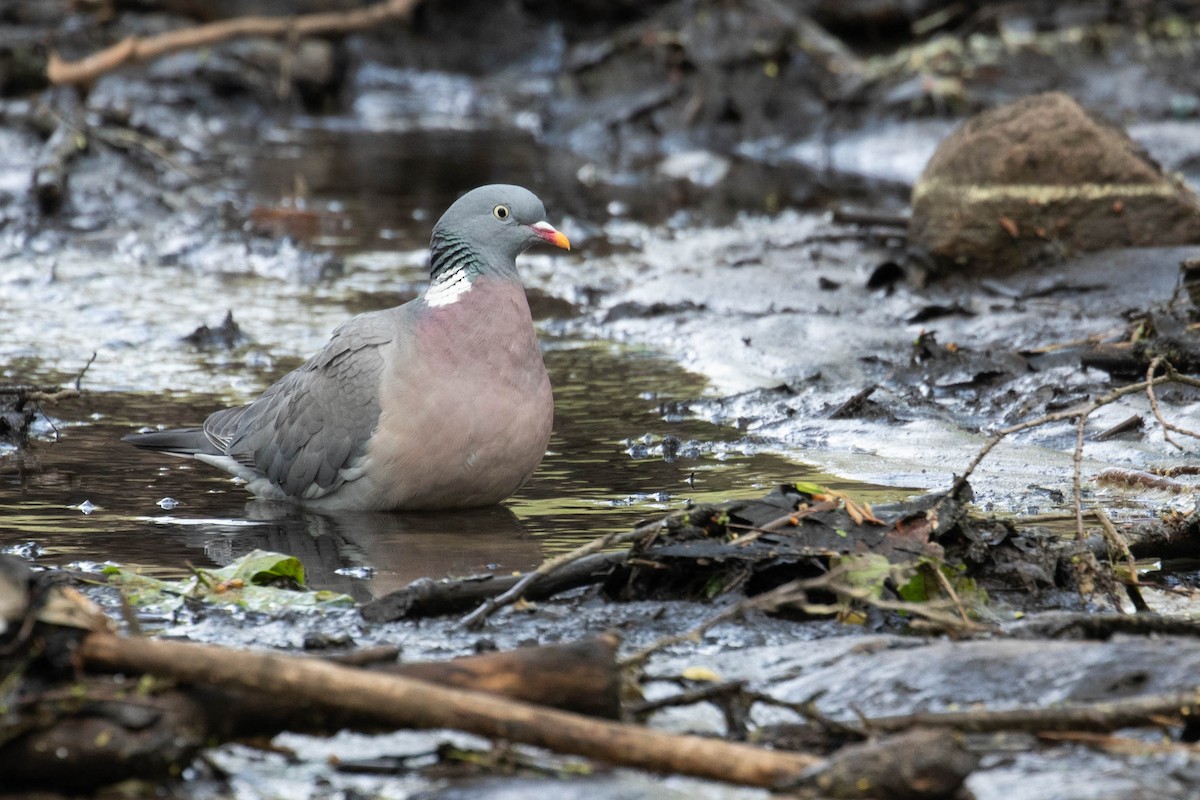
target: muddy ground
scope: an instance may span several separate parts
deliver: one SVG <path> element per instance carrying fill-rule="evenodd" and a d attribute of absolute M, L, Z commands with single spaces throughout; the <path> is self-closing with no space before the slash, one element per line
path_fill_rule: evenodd
<path fill-rule="evenodd" d="M 893 4 L 659 3 L 608 7 L 429 3 L 408 24 L 313 44 L 310 72 L 281 73 L 279 47 L 258 39 L 185 52 L 103 77 L 85 93 L 17 81 L 19 70 L 6 72 L 0 134 L 0 239 L 3 378 L 12 383 L 69 384 L 93 349 L 100 354 L 80 383 L 84 391 L 242 402 L 261 388 L 264 372 L 309 353 L 344 314 L 405 299 L 419 290 L 427 225 L 463 189 L 516 176 L 536 189 L 577 248 L 569 258 L 530 257 L 522 266 L 547 337 L 614 341 L 667 356 L 705 379 L 707 387 L 660 408 L 661 416 L 701 418 L 738 431 L 725 452 L 780 454 L 839 479 L 892 488 L 892 498 L 948 489 L 995 430 L 1075 405 L 1139 378 L 1081 366 L 1095 344 L 1127 342 L 1149 317 L 1160 331 L 1186 340 L 1194 308 L 1179 287 L 1180 265 L 1200 248 L 1103 251 L 1002 279 L 964 275 L 934 280 L 892 217 L 906 213 L 910 188 L 937 143 L 966 115 L 1039 90 L 1060 89 L 1126 128 L 1162 165 L 1200 186 L 1200 19 L 1176 4 Z M 1016 614 L 1107 606 L 1104 595 L 1082 600 L 1067 579 L 1018 599 L 994 596 L 994 640 L 963 643 L 903 636 L 906 620 L 880 613 L 857 625 L 755 614 L 652 658 L 645 672 L 668 677 L 698 665 L 793 703 L 821 695 L 820 711 L 841 720 L 978 703 L 1003 708 L 1193 689 L 1191 639 L 1127 637 L 1108 641 L 1030 642 L 1001 636 Z M 460 736 L 401 733 L 388 737 L 276 737 L 294 759 L 227 744 L 166 791 L 178 796 L 315 797 L 338 791 L 402 797 L 617 796 L 762 797 L 761 791 L 617 770 L 573 781 L 508 775 L 367 777 L 332 768 L 327 759 L 423 750 Z M 454 619 L 366 624 L 356 611 L 277 617 L 206 610 L 145 621 L 170 636 L 295 650 L 318 633 L 403 645 L 405 658 L 441 657 L 620 630 L 628 652 L 708 619 L 739 593 L 712 601 L 654 600 L 614 603 L 592 593 L 500 614 L 482 634 L 466 634 Z M 1119 748 L 996 737 L 972 742 L 985 759 L 965 785 L 975 797 L 1189 797 L 1197 790 L 1196 760 L 1178 728 L 1165 728 L 1170 747 Z M 1140 393 L 1097 410 L 1084 433 L 1082 499 L 1123 523 L 1193 512 L 1195 494 L 1097 481 L 1103 470 L 1189 466 L 1198 444 L 1184 435 L 1171 447 Z M 978 512 L 1017 517 L 1071 510 L 1076 427 L 1067 419 L 1017 433 L 990 454 L 971 477 Z M 32 39 L 78 57 L 120 37 L 191 23 L 186 2 L 69 12 L 65 4 L 17 4 L 6 13 L 7 59 L 40 57 Z M 69 160 L 59 199 L 31 191 L 30 170 L 63 120 L 74 120 L 85 148 Z M 180 352 L 179 336 L 219 320 L 226 302 L 258 340 L 250 351 L 214 348 L 202 363 Z M 651 725 L 727 735 L 727 715 L 708 703 L 656 713 Z M 1149 594 L 1155 609 L 1187 617 L 1196 613 L 1186 569 Z M 1161 415 L 1183 428 L 1200 429 L 1194 389 L 1162 388 Z M 33 419 L 34 447 L 50 447 L 54 426 L 90 424 L 67 403 Z M 643 458 L 673 460 L 678 443 L 652 432 L 628 445 Z M 796 715 L 758 705 L 749 727 L 768 732 Z M 1134 415 L 1141 423 L 1113 437 L 1095 437 Z M 649 698 L 680 686 L 673 680 L 647 683 Z M 847 414 L 834 414 L 854 394 L 876 388 Z M 846 212 L 869 212 L 881 222 L 847 222 Z M 674 508 L 688 499 L 681 488 L 659 505 Z M 2 489 L 19 500 L 22 481 L 13 477 Z M 23 456 L 12 447 L 0 453 L 11 467 Z M 115 593 L 93 590 L 115 614 Z M 133 411 L 108 414 L 145 424 Z"/>

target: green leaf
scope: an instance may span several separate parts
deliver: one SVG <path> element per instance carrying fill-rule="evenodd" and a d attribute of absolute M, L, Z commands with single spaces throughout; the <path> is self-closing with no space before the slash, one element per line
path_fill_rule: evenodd
<path fill-rule="evenodd" d="M 197 570 L 194 575 L 180 581 L 164 581 L 121 568 L 105 569 L 109 582 L 120 587 L 132 605 L 157 609 L 163 612 L 173 611 L 189 599 L 217 605 L 236 606 L 249 610 L 268 613 L 290 609 L 313 610 L 354 605 L 353 599 L 347 595 L 328 591 L 311 591 L 303 589 L 304 572 L 302 563 L 292 555 L 256 550 L 217 570 Z"/>
<path fill-rule="evenodd" d="M 246 585 L 267 586 L 278 586 L 282 584 L 290 584 L 297 587 L 304 587 L 304 571 L 303 564 L 293 556 L 261 550 L 255 550 L 234 562 L 219 569 L 207 572 L 216 582 L 242 580 Z"/>
<path fill-rule="evenodd" d="M 866 590 L 871 597 L 880 598 L 885 587 L 885 583 L 893 572 L 893 567 L 883 555 L 871 553 L 855 553 L 831 559 L 831 565 L 844 568 L 843 578 L 845 583 L 854 588 Z"/>
<path fill-rule="evenodd" d="M 923 570 L 918 570 L 911 579 L 899 587 L 898 592 L 902 599 L 909 602 L 927 602 L 930 598 L 930 592 L 927 577 L 927 573 Z"/>

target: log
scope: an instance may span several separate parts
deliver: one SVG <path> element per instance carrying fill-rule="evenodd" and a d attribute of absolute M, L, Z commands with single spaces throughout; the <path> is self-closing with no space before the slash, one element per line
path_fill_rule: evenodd
<path fill-rule="evenodd" d="M 240 689 L 278 698 L 283 703 L 305 702 L 320 707 L 373 715 L 398 727 L 449 728 L 656 772 L 684 774 L 743 785 L 769 787 L 795 782 L 808 770 L 823 764 L 823 758 L 794 753 L 781 753 L 746 745 L 598 720 L 471 691 L 442 687 L 404 676 L 374 674 L 327 663 L 269 653 L 238 651 L 211 645 L 125 637 L 93 632 L 82 641 L 78 654 L 86 665 L 165 676 L 187 683 Z"/>

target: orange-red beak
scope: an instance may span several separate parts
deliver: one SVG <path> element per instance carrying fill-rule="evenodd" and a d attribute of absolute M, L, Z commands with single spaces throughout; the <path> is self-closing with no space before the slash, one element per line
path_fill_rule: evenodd
<path fill-rule="evenodd" d="M 547 222 L 541 221 L 530 226 L 537 236 L 543 240 L 555 246 L 569 251 L 571 246 L 567 236 L 557 230 Z"/>

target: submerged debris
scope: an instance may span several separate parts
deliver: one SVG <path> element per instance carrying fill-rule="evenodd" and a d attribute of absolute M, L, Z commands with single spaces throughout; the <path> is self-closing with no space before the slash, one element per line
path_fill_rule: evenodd
<path fill-rule="evenodd" d="M 234 319 L 232 310 L 228 310 L 224 319 L 220 325 L 215 328 L 211 328 L 206 324 L 199 327 L 191 333 L 182 337 L 182 341 L 190 345 L 203 348 L 216 348 L 231 349 L 249 341 L 249 337 L 245 334 Z"/>
<path fill-rule="evenodd" d="M 43 387 L 28 385 L 0 386 L 0 445 L 7 445 L 20 448 L 27 444 L 31 428 L 40 415 L 39 404 L 45 402 L 52 403 L 79 396 L 78 388 Z"/>

